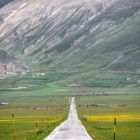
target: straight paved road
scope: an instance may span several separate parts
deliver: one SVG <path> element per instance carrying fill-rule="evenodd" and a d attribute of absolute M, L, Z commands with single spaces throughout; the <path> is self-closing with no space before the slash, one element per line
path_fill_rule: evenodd
<path fill-rule="evenodd" d="M 53 132 L 46 138 L 43 140 L 92 140 L 92 139 L 88 134 L 81 122 L 78 118 L 76 107 L 76 104 L 75 99 L 76 98 L 72 97 L 71 102 L 69 114 L 68 119 L 59 125 L 59 126 L 55 128 Z"/>

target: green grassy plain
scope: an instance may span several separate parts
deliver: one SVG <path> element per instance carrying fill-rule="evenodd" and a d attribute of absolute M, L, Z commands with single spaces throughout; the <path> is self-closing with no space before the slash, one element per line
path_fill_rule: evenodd
<path fill-rule="evenodd" d="M 98 95 L 84 97 L 80 97 L 77 99 L 78 105 L 78 110 L 79 116 L 86 128 L 89 133 L 94 139 L 95 140 L 112 140 L 113 138 L 113 127 L 114 119 L 116 116 L 117 121 L 116 132 L 116 140 L 139 140 L 140 138 L 140 133 L 139 135 L 140 127 L 140 118 L 135 118 L 136 115 L 140 115 L 140 95 L 130 94 L 132 95 L 123 95 L 119 94 L 117 95 L 102 95 L 98 96 Z M 103 119 L 96 119 L 90 120 L 86 119 L 86 116 L 92 116 L 96 118 L 101 117 L 101 116 L 106 117 Z M 126 118 L 121 118 L 121 119 L 117 116 L 122 115 L 126 116 Z M 109 116 L 114 116 L 114 118 L 107 119 L 105 118 Z M 130 119 L 129 115 L 133 116 Z"/>
<path fill-rule="evenodd" d="M 140 78 L 139 74 L 129 73 L 131 72 L 117 73 L 112 72 L 108 73 L 100 73 L 99 71 L 95 73 L 90 71 L 86 73 L 80 73 L 78 74 L 73 72 L 70 77 L 67 77 L 68 73 L 56 73 L 52 71 L 51 75 L 48 74 L 43 71 L 39 73 L 45 73 L 45 75 L 37 77 L 37 73 L 35 72 L 24 75 L 20 75 L 12 77 L 8 77 L 0 81 L 0 102 L 8 102 L 9 104 L 5 106 L 0 106 L 0 120 L 8 120 L 7 122 L 3 121 L 0 122 L 0 138 L 3 140 L 13 140 L 13 124 L 11 116 L 14 112 L 16 121 L 16 136 L 17 140 L 21 140 L 25 139 L 30 140 L 42 139 L 48 135 L 58 124 L 66 118 L 68 111 L 69 96 L 76 96 L 77 100 L 79 116 L 91 136 L 94 136 L 94 140 L 108 140 L 112 139 L 113 120 L 108 121 L 100 120 L 89 121 L 85 121 L 85 116 L 88 115 L 94 116 L 99 115 L 126 114 L 130 114 L 132 115 L 139 114 L 140 106 L 140 90 L 139 83 L 137 82 Z M 117 120 L 117 140 L 123 140 L 126 136 L 128 134 L 127 140 L 134 138 L 133 140 L 137 140 L 138 135 L 136 135 L 139 130 L 139 120 L 124 120 Z M 39 138 L 36 137 L 36 122 L 38 122 L 39 133 Z M 74 83 L 82 84 L 79 86 L 68 86 Z M 99 105 L 98 107 L 91 106 L 92 104 Z M 93 77 L 92 80 L 89 77 L 90 74 Z M 36 76 L 34 79 L 32 74 Z M 63 75 L 62 80 L 60 77 Z M 82 74 L 82 80 L 80 78 Z"/>
<path fill-rule="evenodd" d="M 32 97 L 26 99 L 18 98 L 11 99 L 11 103 L 8 105 L 4 106 L 0 105 L 0 139 L 3 140 L 14 140 L 14 136 L 15 134 L 16 140 L 41 140 L 49 134 L 59 123 L 65 119 L 66 119 L 68 111 L 68 98 L 64 97 L 51 97 L 45 98 L 35 97 L 37 98 Z M 13 113 L 14 113 L 15 117 L 15 119 L 11 118 Z M 14 120 L 15 122 L 15 131 L 13 134 L 14 124 Z M 38 131 L 39 135 L 37 137 L 37 133 Z M 38 126 L 36 127 L 36 122 Z"/>

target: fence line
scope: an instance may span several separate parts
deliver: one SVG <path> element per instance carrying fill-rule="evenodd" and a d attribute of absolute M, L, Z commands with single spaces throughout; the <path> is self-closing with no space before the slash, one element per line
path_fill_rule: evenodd
<path fill-rule="evenodd" d="M 9 122 L 12 126 L 12 133 L 6 134 L 4 135 L 12 135 L 13 139 L 14 140 L 16 140 L 16 137 L 19 135 L 33 133 L 36 135 L 36 138 L 39 138 L 39 135 L 42 131 L 48 129 L 46 128 L 50 129 L 49 128 L 53 123 L 57 123 L 61 121 L 63 119 L 62 115 L 61 117 L 52 117 L 48 116 L 50 117 L 43 116 L 35 117 L 36 116 L 31 117 L 31 116 L 28 118 L 19 117 L 15 117 L 15 114 L 12 114 L 12 118 L 8 117 L 5 120 L 4 117 L 1 117 L 0 120 L 1 125 L 2 123 L 6 124 L 8 123 L 9 125 Z M 20 123 L 25 124 L 32 123 L 30 124 L 35 124 L 34 127 L 35 125 L 34 129 L 30 130 L 17 130 L 16 128 L 16 124 L 21 124 Z M 39 127 L 39 123 L 43 123 L 47 123 L 47 126 L 46 124 L 43 126 L 42 124 L 42 128 L 40 125 Z M 37 119 L 42 119 L 40 120 Z"/>

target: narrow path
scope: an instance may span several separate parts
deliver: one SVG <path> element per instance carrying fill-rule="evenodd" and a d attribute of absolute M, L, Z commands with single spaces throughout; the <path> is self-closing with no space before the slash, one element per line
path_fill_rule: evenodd
<path fill-rule="evenodd" d="M 92 140 L 92 139 L 88 134 L 86 130 L 79 119 L 78 118 L 76 107 L 76 104 L 75 99 L 76 98 L 72 97 L 71 102 L 69 114 L 68 119 L 60 124 L 59 126 L 55 128 L 53 132 L 46 138 L 43 140 Z"/>

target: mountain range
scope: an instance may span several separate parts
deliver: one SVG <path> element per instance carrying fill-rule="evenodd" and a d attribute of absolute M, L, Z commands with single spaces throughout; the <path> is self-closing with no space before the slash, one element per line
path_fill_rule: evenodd
<path fill-rule="evenodd" d="M 94 74 L 98 72 L 103 72 L 107 73 L 114 72 L 140 72 L 140 4 L 140 0 L 68 0 L 51 0 L 53 1 L 45 0 L 14 0 L 14 1 L 5 6 L 0 9 L 0 49 L 7 52 L 26 64 L 34 71 L 38 70 L 55 71 L 57 74 L 62 72 L 68 76 L 64 77 L 67 78 L 74 82 L 80 79 L 92 79 Z"/>

